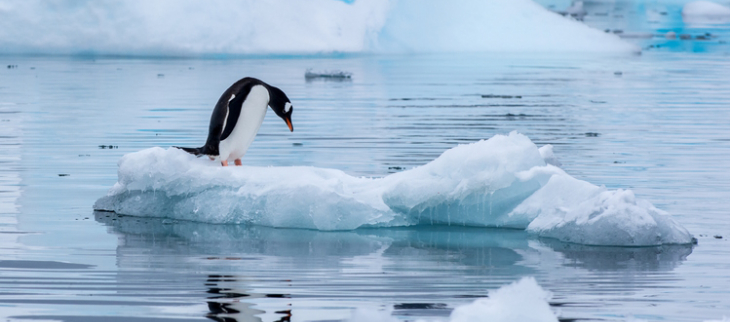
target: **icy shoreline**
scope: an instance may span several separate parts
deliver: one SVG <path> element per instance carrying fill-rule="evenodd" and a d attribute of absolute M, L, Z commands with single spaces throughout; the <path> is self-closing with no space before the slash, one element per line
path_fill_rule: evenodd
<path fill-rule="evenodd" d="M 692 243 L 693 237 L 667 213 L 654 207 L 650 202 L 638 199 L 628 190 L 611 191 L 574 178 L 544 160 L 555 163 L 556 159 L 549 146 L 538 149 L 526 136 L 513 132 L 508 135 L 497 135 L 489 139 L 452 148 L 428 164 L 381 178 L 355 178 L 339 170 L 310 167 L 222 167 L 205 159 L 198 159 L 177 149 L 152 148 L 125 155 L 119 162 L 119 180 L 106 196 L 96 201 L 94 209 L 135 216 L 158 217 L 222 224 L 251 224 L 275 227 L 326 230 L 350 230 L 362 227 L 383 227 L 438 224 L 526 229 L 537 235 L 580 244 L 595 245 L 641 246 Z"/>

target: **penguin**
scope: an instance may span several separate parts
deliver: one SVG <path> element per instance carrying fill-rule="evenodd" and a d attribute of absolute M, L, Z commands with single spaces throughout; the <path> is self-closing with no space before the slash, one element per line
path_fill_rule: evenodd
<path fill-rule="evenodd" d="M 234 160 L 236 166 L 241 166 L 241 159 L 253 141 L 263 121 L 269 106 L 277 115 L 285 121 L 289 129 L 293 132 L 293 125 L 291 119 L 293 108 L 290 100 L 283 91 L 256 78 L 246 77 L 236 82 L 227 89 L 219 99 L 211 115 L 208 138 L 204 146 L 197 148 L 175 147 L 197 156 L 207 155 L 211 160 L 219 159 L 223 167 L 228 165 L 228 160 Z"/>

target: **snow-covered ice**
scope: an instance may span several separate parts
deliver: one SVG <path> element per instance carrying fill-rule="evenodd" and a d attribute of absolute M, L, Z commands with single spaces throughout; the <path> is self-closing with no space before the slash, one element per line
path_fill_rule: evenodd
<path fill-rule="evenodd" d="M 461 0 L 454 2 L 431 0 L 378 0 L 356 1 L 316 0 L 305 1 L 275 0 L 268 1 L 184 0 L 85 2 L 10 1 L 0 0 L 0 53 L 98 54 L 160 56 L 280 54 L 314 54 L 340 52 L 352 53 L 435 52 L 634 52 L 639 49 L 619 38 L 550 12 L 531 0 Z"/>
<path fill-rule="evenodd" d="M 730 23 L 730 7 L 725 6 L 714 2 L 703 0 L 699 0 L 697 1 L 693 1 L 685 4 L 682 10 L 682 16 L 684 21 L 688 23 L 702 23 L 707 24 L 718 23 L 722 24 L 726 23 Z"/>
<path fill-rule="evenodd" d="M 477 299 L 472 303 L 457 307 L 451 312 L 448 322 L 470 322 L 475 321 L 508 322 L 518 321 L 523 322 L 557 322 L 558 320 L 555 314 L 550 308 L 548 301 L 552 298 L 551 293 L 541 288 L 533 277 L 525 277 L 518 281 L 489 292 L 489 297 Z M 394 322 L 401 321 L 391 315 L 391 311 L 378 311 L 370 309 L 357 309 L 347 322 L 375 321 Z"/>
<path fill-rule="evenodd" d="M 494 291 L 489 291 L 489 297 L 478 299 L 470 304 L 458 307 L 453 311 L 450 317 L 450 322 L 483 321 L 487 316 L 489 321 L 499 322 L 518 321 L 541 322 L 558 322 L 557 318 L 550 308 L 548 301 L 551 299 L 551 293 L 542 289 L 533 277 L 525 277 L 518 281 Z"/>
<path fill-rule="evenodd" d="M 628 190 L 609 190 L 572 177 L 556 166 L 557 160 L 550 147 L 539 148 L 524 135 L 513 132 L 508 135 L 497 135 L 487 140 L 458 146 L 446 151 L 436 159 L 422 166 L 380 178 L 353 177 L 339 170 L 297 166 L 289 167 L 223 167 L 204 158 L 199 159 L 178 149 L 151 148 L 123 156 L 119 162 L 118 181 L 106 196 L 98 199 L 93 208 L 129 215 L 171 218 L 212 223 L 251 224 L 278 227 L 326 230 L 349 230 L 361 227 L 380 227 L 433 224 L 523 228 L 538 235 L 581 244 L 637 246 L 692 243 L 692 236 L 667 213 L 656 208 L 648 201 L 638 199 Z"/>

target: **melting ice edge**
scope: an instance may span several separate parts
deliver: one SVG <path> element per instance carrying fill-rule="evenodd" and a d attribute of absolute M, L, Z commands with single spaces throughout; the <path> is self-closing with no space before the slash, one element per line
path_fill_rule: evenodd
<path fill-rule="evenodd" d="M 693 236 L 666 212 L 656 208 L 649 201 L 637 199 L 631 190 L 609 190 L 572 177 L 559 168 L 551 146 L 538 147 L 526 136 L 513 132 L 508 135 L 497 135 L 489 139 L 452 148 L 425 165 L 381 178 L 353 177 L 339 170 L 311 167 L 222 167 L 217 163 L 195 157 L 177 149 L 151 148 L 125 155 L 119 160 L 118 181 L 105 196 L 96 201 L 94 209 L 135 216 L 159 217 L 219 224 L 251 224 L 275 227 L 326 230 L 350 230 L 362 227 L 384 227 L 441 224 L 525 229 L 534 234 L 567 242 L 592 245 L 641 246 L 693 243 Z"/>

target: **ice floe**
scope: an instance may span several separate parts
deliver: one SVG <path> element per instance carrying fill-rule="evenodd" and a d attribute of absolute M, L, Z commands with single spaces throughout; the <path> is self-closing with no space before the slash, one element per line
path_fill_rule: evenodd
<path fill-rule="evenodd" d="M 425 165 L 379 178 L 353 177 L 339 170 L 297 166 L 289 167 L 223 167 L 204 158 L 199 159 L 178 149 L 151 148 L 123 156 L 119 162 L 118 181 L 105 196 L 96 201 L 94 209 L 136 216 L 158 217 L 223 224 L 253 224 L 273 227 L 327 230 L 350 230 L 362 227 L 383 227 L 436 224 L 527 229 L 537 235 L 580 244 L 634 246 L 692 243 L 693 237 L 667 213 L 654 207 L 650 202 L 636 198 L 630 190 L 609 190 L 572 177 L 556 166 L 557 160 L 550 147 L 537 148 L 525 135 L 513 132 L 508 135 L 497 135 L 489 139 L 452 148 Z"/>

